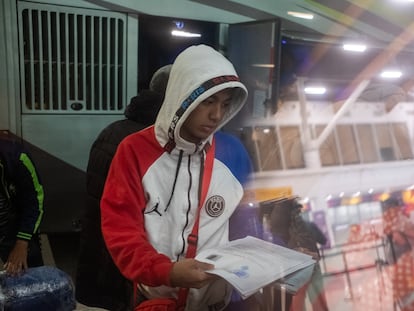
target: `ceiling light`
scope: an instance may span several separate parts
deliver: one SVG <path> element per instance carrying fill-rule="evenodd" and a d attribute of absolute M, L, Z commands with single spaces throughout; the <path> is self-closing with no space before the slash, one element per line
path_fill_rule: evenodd
<path fill-rule="evenodd" d="M 172 30 L 171 33 L 173 36 L 184 37 L 201 37 L 201 34 L 197 33 L 192 33 L 184 31 L 174 30 Z"/>
<path fill-rule="evenodd" d="M 359 191 L 357 192 L 352 195 L 353 197 L 357 197 L 360 196 L 361 192 Z"/>
<path fill-rule="evenodd" d="M 288 11 L 287 14 L 298 18 L 307 19 L 313 19 L 313 14 L 297 12 L 293 11 Z"/>
<path fill-rule="evenodd" d="M 266 68 L 273 68 L 276 66 L 273 64 L 261 64 L 257 63 L 259 64 L 252 64 L 253 67 Z"/>
<path fill-rule="evenodd" d="M 397 70 L 390 70 L 386 71 L 383 71 L 380 76 L 383 78 L 400 78 L 402 76 L 402 72 Z"/>
<path fill-rule="evenodd" d="M 310 94 L 319 95 L 325 94 L 326 90 L 326 88 L 324 87 L 305 87 L 305 89 L 304 90 L 306 94 Z"/>
<path fill-rule="evenodd" d="M 343 49 L 347 51 L 360 52 L 364 52 L 366 49 L 366 45 L 360 44 L 344 44 L 343 47 Z"/>

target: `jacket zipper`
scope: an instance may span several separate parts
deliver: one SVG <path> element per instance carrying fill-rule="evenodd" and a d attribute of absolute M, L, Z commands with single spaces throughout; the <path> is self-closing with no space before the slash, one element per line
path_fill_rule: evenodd
<path fill-rule="evenodd" d="M 0 160 L 1 176 L 1 186 L 3 190 L 4 188 L 4 192 L 5 194 L 7 199 L 10 200 L 10 195 L 5 183 L 4 176 L 4 166 L 2 162 Z"/>

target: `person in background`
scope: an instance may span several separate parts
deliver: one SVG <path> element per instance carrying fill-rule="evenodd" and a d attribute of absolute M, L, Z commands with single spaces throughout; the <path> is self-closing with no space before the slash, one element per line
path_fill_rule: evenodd
<path fill-rule="evenodd" d="M 107 247 L 120 271 L 137 286 L 137 305 L 145 304 L 156 298 L 177 298 L 184 288 L 188 290 L 184 303 L 186 311 L 223 310 L 229 302 L 232 290 L 228 282 L 205 273 L 214 266 L 186 257 L 190 234 L 197 217 L 197 211 L 200 210 L 197 252 L 226 243 L 229 238 L 229 219 L 243 197 L 243 186 L 226 162 L 234 160 L 228 156 L 221 160 L 216 156 L 224 146 L 215 140 L 215 133 L 227 123 L 243 106 L 247 97 L 247 90 L 240 81 L 232 64 L 220 53 L 205 45 L 190 46 L 178 55 L 172 67 L 164 101 L 156 120 L 155 125 L 129 136 L 121 142 L 111 165 L 101 202 L 102 230 Z M 202 177 L 210 173 L 212 178 L 209 183 Z M 205 200 L 200 200 L 199 193 L 206 193 Z"/>
<path fill-rule="evenodd" d="M 37 267 L 43 265 L 43 261 L 38 233 L 39 226 L 43 216 L 43 208 L 44 194 L 42 185 L 34 164 L 28 151 L 20 142 L 1 136 L 0 139 L 0 255 L 3 262 L 6 272 L 12 275 L 17 275 L 23 272 L 29 267 Z"/>
<path fill-rule="evenodd" d="M 349 228 L 349 233 L 347 241 L 347 243 L 351 244 L 354 243 L 358 243 L 362 241 L 363 239 L 363 237 L 361 231 L 361 225 L 359 224 L 351 224 Z"/>
<path fill-rule="evenodd" d="M 98 136 L 91 148 L 87 169 L 87 200 L 82 221 L 82 229 L 80 239 L 80 249 L 77 266 L 76 279 L 76 299 L 84 305 L 120 311 L 131 309 L 133 293 L 131 282 L 122 275 L 114 264 L 106 248 L 101 231 L 100 201 L 111 161 L 121 140 L 129 135 L 153 124 L 163 101 L 170 71 L 172 65 L 167 65 L 158 69 L 153 75 L 149 84 L 149 89 L 143 90 L 136 96 L 132 98 L 125 111 L 125 119 L 116 121 L 107 126 Z"/>
<path fill-rule="evenodd" d="M 328 306 L 325 294 L 323 277 L 320 266 L 319 262 L 315 264 L 312 276 L 307 288 L 307 294 L 311 304 L 314 311 L 328 311 Z M 323 232 L 319 228 L 314 222 L 309 221 L 305 221 L 308 231 L 313 240 L 313 244 L 310 247 L 310 251 L 318 253 L 318 261 L 320 257 L 318 245 L 324 245 L 327 243 L 327 239 Z"/>
<path fill-rule="evenodd" d="M 319 258 L 318 250 L 314 239 L 309 231 L 308 225 L 302 217 L 302 205 L 298 203 L 297 198 L 293 197 L 277 201 L 276 202 L 270 214 L 270 228 L 273 235 L 273 243 L 305 253 L 313 257 L 313 259 L 318 260 Z M 294 295 L 287 295 L 286 300 L 286 310 L 295 311 L 302 311 L 305 307 L 306 291 L 310 280 Z M 276 297 L 280 296 L 278 293 Z"/>
<path fill-rule="evenodd" d="M 413 249 L 414 245 L 414 225 L 404 212 L 404 206 L 399 199 L 392 197 L 382 202 L 381 201 L 383 216 L 382 214 L 384 235 L 392 241 L 394 248 L 394 261 L 396 262 L 388 267 L 391 277 L 393 295 L 395 304 L 398 305 L 400 310 L 405 311 L 414 311 L 414 253 Z M 397 253 L 398 246 L 402 246 L 407 243 L 408 246 L 404 252 Z"/>

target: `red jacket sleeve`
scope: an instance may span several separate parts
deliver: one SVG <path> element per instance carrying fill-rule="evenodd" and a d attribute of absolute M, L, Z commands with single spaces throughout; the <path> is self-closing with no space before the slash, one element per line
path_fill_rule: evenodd
<path fill-rule="evenodd" d="M 101 221 L 103 236 L 108 249 L 115 263 L 125 277 L 135 282 L 142 283 L 149 286 L 169 285 L 169 275 L 173 264 L 168 257 L 157 252 L 149 242 L 146 235 L 143 212 L 146 202 L 141 180 L 144 172 L 136 152 L 136 145 L 126 139 L 120 144 L 112 161 L 101 201 Z"/>

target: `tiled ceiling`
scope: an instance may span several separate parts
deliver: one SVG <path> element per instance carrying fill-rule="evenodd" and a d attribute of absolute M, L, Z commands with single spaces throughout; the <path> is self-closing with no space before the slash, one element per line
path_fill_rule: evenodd
<path fill-rule="evenodd" d="M 224 0 L 193 0 L 190 2 L 195 2 L 214 7 L 244 16 L 255 20 L 264 19 L 272 17 L 279 17 L 287 21 L 293 22 L 302 26 L 301 28 L 291 23 L 287 23 L 285 31 L 301 31 L 305 34 L 309 32 L 328 36 L 341 37 L 365 37 L 374 39 L 382 42 L 384 41 L 389 42 L 406 30 L 414 27 L 414 2 L 408 2 L 404 3 L 403 0 L 358 0 L 354 1 L 336 0 L 306 0 L 302 1 L 296 0 L 264 0 L 260 1 L 252 0 L 240 0 L 236 1 Z M 288 11 L 293 11 L 311 13 L 315 16 L 312 20 L 299 19 L 292 17 L 287 14 Z"/>
<path fill-rule="evenodd" d="M 414 2 L 405 2 L 401 0 L 357 0 L 353 1 L 325 0 L 307 0 L 303 1 L 295 0 L 240 0 L 236 1 L 222 0 L 192 0 L 192 1 L 242 15 L 257 20 L 278 17 L 282 19 L 282 32 L 287 39 L 287 43 L 295 43 L 294 47 L 297 58 L 290 61 L 303 64 L 296 65 L 297 71 L 292 73 L 325 82 L 330 84 L 331 89 L 336 88 L 332 93 L 332 99 L 339 99 L 347 97 L 363 79 L 370 79 L 369 95 L 365 99 L 380 100 L 379 93 L 385 94 L 387 89 L 393 91 L 401 88 L 408 94 L 412 94 L 414 73 Z M 347 55 L 337 46 L 349 40 L 362 42 L 367 44 L 367 50 L 365 54 L 357 57 Z M 384 68 L 391 65 L 404 69 L 404 75 L 401 79 L 390 82 L 381 81 L 378 77 L 378 72 Z M 288 11 L 300 12 L 313 14 L 314 18 L 310 20 L 295 18 L 287 14 Z M 305 46 L 313 45 L 309 50 Z"/>
<path fill-rule="evenodd" d="M 414 76 L 414 9 L 414 1 L 404 0 L 247 0 L 156 0 L 149 1 L 129 0 L 108 1 L 104 0 L 89 0 L 89 2 L 117 10 L 126 10 L 153 15 L 201 20 L 231 24 L 261 20 L 267 20 L 277 17 L 281 19 L 281 30 L 286 39 L 297 42 L 315 43 L 314 49 L 305 56 L 312 65 L 308 70 L 300 73 L 330 82 L 348 90 L 341 91 L 345 96 L 363 79 L 376 79 L 377 72 L 382 68 L 390 64 L 396 64 L 405 70 L 403 78 L 393 83 L 404 89 L 409 94 L 413 94 Z M 367 44 L 367 52 L 357 60 L 344 56 L 343 52 L 334 47 L 348 40 L 361 41 Z M 286 13 L 292 11 L 310 13 L 315 16 L 312 20 L 295 18 Z M 381 87 L 382 81 L 374 81 Z"/>

